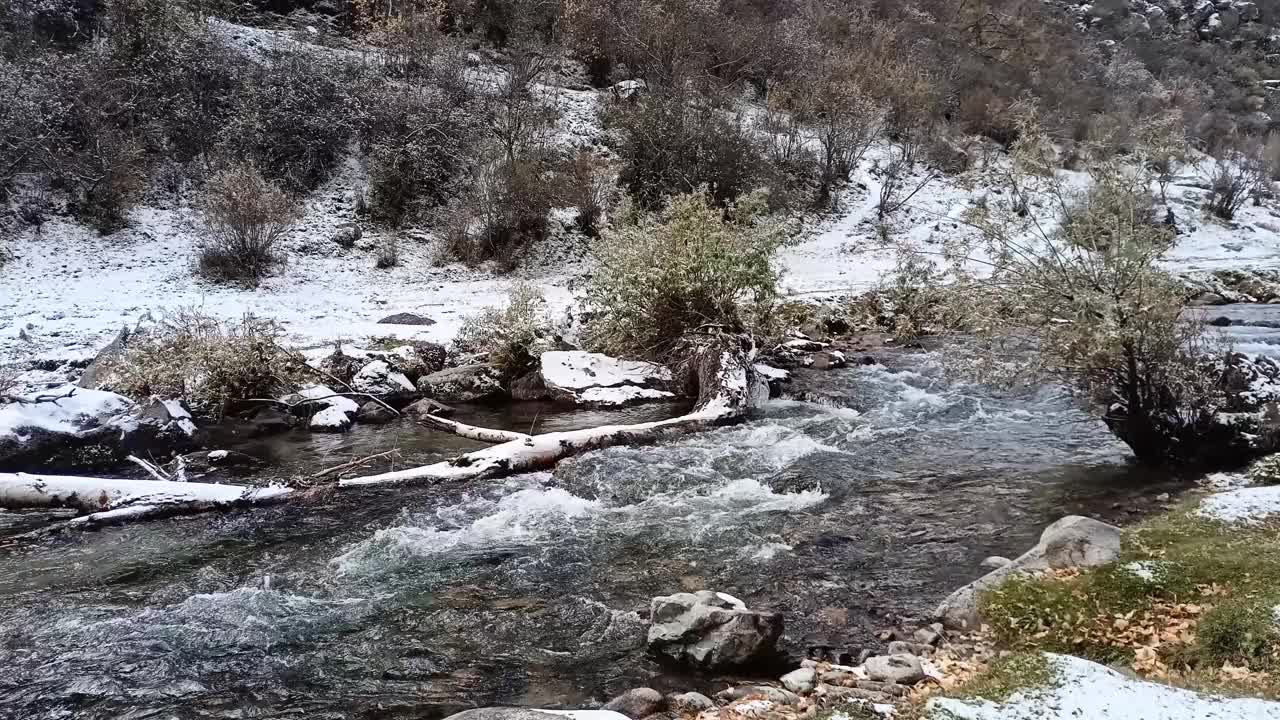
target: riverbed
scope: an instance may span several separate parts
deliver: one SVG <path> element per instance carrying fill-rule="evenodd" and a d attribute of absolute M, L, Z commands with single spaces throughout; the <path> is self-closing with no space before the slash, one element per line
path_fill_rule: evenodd
<path fill-rule="evenodd" d="M 653 595 L 710 587 L 786 615 L 782 651 L 792 658 L 819 651 L 835 657 L 877 645 L 878 630 L 923 613 L 955 587 L 979 575 L 984 556 L 1020 554 L 1052 520 L 1076 512 L 1120 523 L 1159 507 L 1155 495 L 1186 489 L 1189 480 L 1146 470 L 1060 387 L 1002 392 L 956 380 L 944 371 L 945 352 L 885 351 L 871 365 L 798 375 L 790 399 L 773 400 L 746 424 L 694 434 L 658 446 L 610 448 L 567 461 L 551 472 L 459 485 L 390 488 L 287 506 L 169 519 L 0 547 L 0 718 L 434 718 L 464 707 L 493 703 L 580 708 L 642 683 L 672 689 L 715 688 L 716 678 L 696 677 L 656 664 L 643 650 L 644 618 Z M 268 461 L 271 475 L 305 474 L 360 456 L 396 448 L 401 466 L 429 462 L 476 445 L 402 423 L 329 436 L 299 433 L 234 445 Z M 525 431 L 547 431 L 678 414 L 679 406 L 650 406 L 615 412 L 566 412 L 537 404 L 463 409 L 464 421 Z M 1238 323 L 1224 331 L 1252 352 L 1280 349 L 1280 315 L 1272 307 L 1213 309 Z"/>

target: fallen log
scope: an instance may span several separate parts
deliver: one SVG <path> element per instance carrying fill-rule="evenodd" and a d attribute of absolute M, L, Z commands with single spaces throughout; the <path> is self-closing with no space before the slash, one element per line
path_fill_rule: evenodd
<path fill-rule="evenodd" d="M 509 435 L 515 436 L 499 444 L 430 465 L 368 476 L 340 480 L 340 487 L 352 487 L 422 481 L 462 480 L 498 477 L 549 468 L 566 457 L 614 445 L 649 443 L 667 435 L 727 424 L 741 420 L 751 406 L 768 397 L 767 387 L 757 376 L 752 367 L 752 354 L 739 349 L 707 348 L 695 359 L 693 368 L 699 388 L 699 403 L 692 412 L 675 418 L 639 424 L 604 426 L 579 430 L 530 435 L 485 430 L 431 416 L 423 420 L 433 427 L 474 439 L 491 442 Z"/>
<path fill-rule="evenodd" d="M 0 473 L 0 507 L 9 508 L 63 507 L 75 509 L 87 514 L 74 519 L 73 523 L 86 525 L 136 519 L 164 514 L 183 514 L 224 507 L 272 503 L 286 501 L 294 491 L 284 486 L 259 487 L 191 482 L 116 479 L 21 473 Z"/>

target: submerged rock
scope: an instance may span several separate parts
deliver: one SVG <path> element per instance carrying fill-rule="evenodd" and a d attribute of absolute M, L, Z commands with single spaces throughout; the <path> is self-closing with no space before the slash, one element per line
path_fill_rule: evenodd
<path fill-rule="evenodd" d="M 1014 572 L 1096 566 L 1110 562 L 1119 557 L 1121 540 L 1119 528 L 1083 516 L 1066 516 L 1047 527 L 1042 533 L 1039 543 L 1021 556 L 954 592 L 935 608 L 933 615 L 949 629 L 977 629 L 982 621 L 978 611 L 980 593 L 998 587 Z"/>
<path fill-rule="evenodd" d="M 707 670 L 728 668 L 750 664 L 771 657 L 783 629 L 783 619 L 779 613 L 751 611 L 739 600 L 725 594 L 705 590 L 694 593 L 682 593 L 654 598 L 651 602 L 651 622 L 647 639 L 650 649 L 669 658 Z"/>
<path fill-rule="evenodd" d="M 395 413 L 385 405 L 371 400 L 361 405 L 357 414 L 357 418 L 361 423 L 376 424 L 385 424 L 393 421 L 398 417 Z"/>

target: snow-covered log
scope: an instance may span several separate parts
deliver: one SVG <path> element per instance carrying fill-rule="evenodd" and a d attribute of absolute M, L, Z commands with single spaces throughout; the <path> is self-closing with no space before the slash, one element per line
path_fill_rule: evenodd
<path fill-rule="evenodd" d="M 20 473 L 0 473 L 0 508 L 62 507 L 73 508 L 87 514 L 74 519 L 77 524 L 108 523 L 162 514 L 182 514 L 245 504 L 260 504 L 283 501 L 293 492 L 290 488 L 280 486 L 260 487 L 203 483 L 98 478 Z"/>
<path fill-rule="evenodd" d="M 419 416 L 419 422 L 428 427 L 450 433 L 465 438 L 487 443 L 503 443 L 528 439 L 530 436 L 522 433 L 497 429 L 493 429 L 473 426 L 429 414 Z"/>
<path fill-rule="evenodd" d="M 497 477 L 552 467 L 563 458 L 591 450 L 621 444 L 639 444 L 652 442 L 666 435 L 730 423 L 742 419 L 749 407 L 768 397 L 767 387 L 758 381 L 753 369 L 750 354 L 740 349 L 708 348 L 695 359 L 693 369 L 698 381 L 699 399 L 697 407 L 686 415 L 660 421 L 626 425 L 613 425 L 577 430 L 516 437 L 505 442 L 430 465 L 340 481 L 340 486 L 347 487 L 421 481 L 462 480 L 485 477 Z M 482 439 L 475 428 L 432 417 L 430 422 L 434 427 L 477 439 Z"/>

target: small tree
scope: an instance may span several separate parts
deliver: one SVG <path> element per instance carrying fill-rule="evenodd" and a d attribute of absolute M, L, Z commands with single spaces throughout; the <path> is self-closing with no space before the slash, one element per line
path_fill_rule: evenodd
<path fill-rule="evenodd" d="M 778 273 L 771 258 L 785 237 L 780 226 L 763 219 L 764 198 L 756 193 L 722 211 L 714 207 L 708 193 L 701 191 L 673 198 L 667 208 L 659 213 L 638 215 L 598 240 L 595 251 L 599 264 L 587 287 L 587 302 L 593 314 L 587 328 L 588 343 L 608 353 L 668 360 L 683 339 L 696 332 L 752 333 L 767 330 L 777 293 Z"/>
<path fill-rule="evenodd" d="M 255 284 L 282 260 L 277 247 L 297 216 L 294 205 L 287 195 L 267 179 L 252 165 L 236 164 L 216 174 L 210 179 L 203 198 L 202 211 L 208 237 L 199 250 L 199 269 L 203 274 L 218 280 Z"/>
<path fill-rule="evenodd" d="M 997 369 L 1013 371 L 1003 378 L 1037 376 L 1064 380 L 1095 404 L 1109 428 L 1145 463 L 1197 462 L 1213 449 L 1214 413 L 1227 404 L 1213 369 L 1223 350 L 1196 319 L 1183 314 L 1184 288 L 1157 264 L 1171 243 L 1171 229 L 1152 220 L 1151 175 L 1145 147 L 1135 150 L 1137 163 L 1110 161 L 1091 168 L 1092 189 L 1086 194 L 1068 189 L 1045 161 L 1052 147 L 1034 122 L 1025 122 L 1014 150 L 1017 194 L 1036 194 L 1051 200 L 1052 218 L 1027 212 L 1025 198 L 1012 197 L 1007 205 L 975 209 L 967 218 L 979 235 L 952 238 L 947 247 L 949 270 L 964 301 L 968 324 L 979 336 L 972 368 L 991 378 Z"/>
<path fill-rule="evenodd" d="M 1224 220 L 1232 220 L 1239 209 L 1251 198 L 1255 198 L 1270 187 L 1270 172 L 1262 158 L 1260 148 L 1246 145 L 1242 148 L 1225 153 L 1215 161 L 1212 174 L 1209 178 L 1210 194 L 1206 202 L 1206 209 L 1213 215 Z"/>

